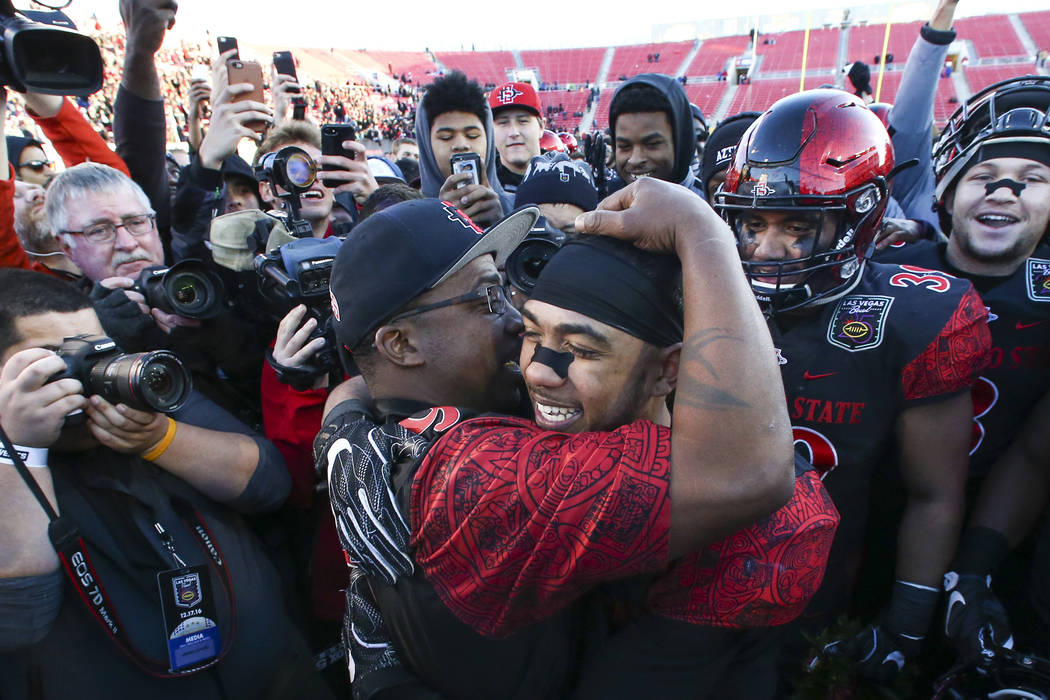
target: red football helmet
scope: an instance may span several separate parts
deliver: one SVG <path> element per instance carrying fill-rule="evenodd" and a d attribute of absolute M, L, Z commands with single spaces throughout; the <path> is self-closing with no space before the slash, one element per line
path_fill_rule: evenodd
<path fill-rule="evenodd" d="M 889 116 L 893 105 L 889 103 L 881 102 L 868 104 L 868 108 L 878 116 L 888 131 L 889 128 Z"/>
<path fill-rule="evenodd" d="M 552 152 L 566 153 L 566 149 L 565 145 L 555 132 L 545 129 L 540 139 L 540 144 L 541 154 Z"/>
<path fill-rule="evenodd" d="M 742 136 L 722 188 L 716 195 L 716 207 L 736 233 L 743 253 L 745 232 L 741 215 L 755 210 L 804 212 L 817 215 L 817 232 L 824 230 L 827 217 L 832 216 L 837 225 L 830 240 L 818 240 L 809 254 L 795 260 L 743 262 L 757 298 L 771 313 L 830 301 L 843 296 L 858 283 L 864 264 L 873 251 L 877 231 L 888 201 L 889 180 L 894 163 L 891 139 L 879 118 L 858 98 L 840 90 L 817 89 L 785 97 L 773 104 Z"/>
<path fill-rule="evenodd" d="M 579 149 L 577 140 L 575 136 L 568 132 L 558 132 L 557 135 L 564 145 L 569 154 L 573 153 Z"/>

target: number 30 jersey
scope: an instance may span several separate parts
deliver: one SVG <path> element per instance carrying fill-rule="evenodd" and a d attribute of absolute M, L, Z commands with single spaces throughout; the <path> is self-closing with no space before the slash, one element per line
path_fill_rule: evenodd
<path fill-rule="evenodd" d="M 990 341 L 984 304 L 968 281 L 919 267 L 868 263 L 860 282 L 849 295 L 801 315 L 781 315 L 770 321 L 770 328 L 778 355 L 797 449 L 802 451 L 824 476 L 824 483 L 842 516 L 835 549 L 860 540 L 867 519 L 870 483 L 877 465 L 892 454 L 896 421 L 909 406 L 935 401 L 970 388 L 988 361 Z"/>
<path fill-rule="evenodd" d="M 973 276 L 957 271 L 948 263 L 945 253 L 947 244 L 922 241 L 897 248 L 890 248 L 880 255 L 881 260 L 903 261 L 965 277 L 974 285 L 988 311 L 988 324 L 992 339 L 991 359 L 988 366 L 973 387 L 974 421 L 972 428 L 970 478 L 982 478 L 1010 443 L 1033 406 L 1050 387 L 1050 246 L 1043 244 L 1008 277 Z"/>

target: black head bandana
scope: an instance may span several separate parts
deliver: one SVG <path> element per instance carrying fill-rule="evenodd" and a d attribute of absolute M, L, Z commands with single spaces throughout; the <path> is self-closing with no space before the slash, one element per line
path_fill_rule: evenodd
<path fill-rule="evenodd" d="M 1022 191 L 1026 188 L 1026 184 L 1008 178 L 1004 178 L 986 185 L 986 196 L 990 195 L 998 189 L 1005 187 L 1011 190 L 1015 197 L 1019 197 Z"/>
<path fill-rule="evenodd" d="M 620 330 L 651 344 L 662 348 L 681 342 L 683 337 L 683 321 L 670 294 L 662 290 L 630 263 L 608 250 L 587 243 L 587 236 L 565 244 L 547 263 L 530 298 L 573 311 Z"/>
<path fill-rule="evenodd" d="M 535 363 L 538 362 L 551 368 L 559 378 L 564 380 L 568 375 L 569 366 L 575 357 L 569 352 L 559 352 L 543 346 L 537 345 L 531 361 Z"/>

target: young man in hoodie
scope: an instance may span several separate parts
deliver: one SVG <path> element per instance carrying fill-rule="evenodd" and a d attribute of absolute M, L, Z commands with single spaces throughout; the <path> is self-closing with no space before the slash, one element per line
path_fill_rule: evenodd
<path fill-rule="evenodd" d="M 419 145 L 421 190 L 425 196 L 451 202 L 479 225 L 489 226 L 512 209 L 513 196 L 503 191 L 497 176 L 492 116 L 485 93 L 480 86 L 460 72 L 453 71 L 430 85 L 416 113 L 416 138 Z M 472 184 L 468 173 L 453 174 L 450 158 L 459 153 L 475 153 L 483 160 L 479 184 Z"/>
<path fill-rule="evenodd" d="M 617 177 L 609 183 L 609 191 L 613 192 L 644 176 L 653 177 L 682 185 L 702 195 L 702 190 L 695 182 L 695 174 L 690 166 L 695 155 L 696 137 L 690 104 L 681 83 L 668 76 L 654 73 L 638 75 L 624 83 L 613 96 L 610 107 L 610 123 Z"/>

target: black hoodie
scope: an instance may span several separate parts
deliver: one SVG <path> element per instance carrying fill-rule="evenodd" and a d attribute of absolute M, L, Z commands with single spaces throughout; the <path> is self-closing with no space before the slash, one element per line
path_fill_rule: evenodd
<path fill-rule="evenodd" d="M 638 85 L 647 85 L 657 89 L 666 97 L 671 107 L 670 121 L 674 140 L 675 160 L 671 180 L 703 195 L 695 180 L 695 175 L 690 166 L 695 157 L 696 139 L 690 102 L 680 82 L 674 78 L 662 74 L 648 73 L 635 76 L 624 83 L 618 88 L 612 99 L 613 104 L 622 91 Z M 609 184 L 607 192 L 612 193 L 626 185 L 618 173 Z M 611 133 L 614 145 L 616 137 L 616 122 L 610 117 Z"/>

